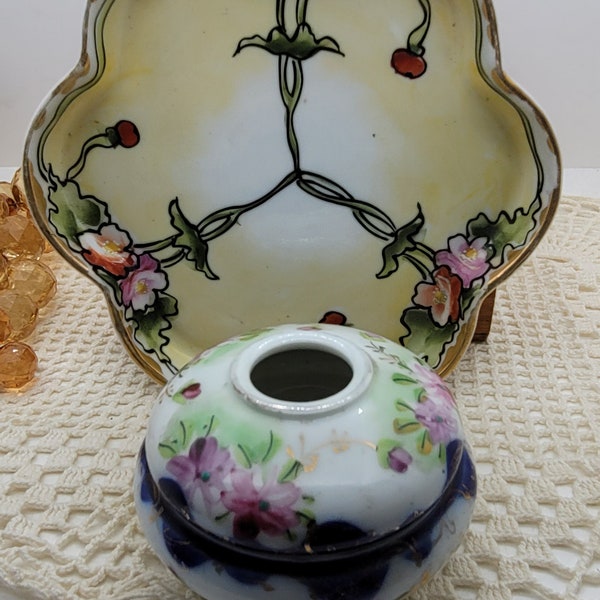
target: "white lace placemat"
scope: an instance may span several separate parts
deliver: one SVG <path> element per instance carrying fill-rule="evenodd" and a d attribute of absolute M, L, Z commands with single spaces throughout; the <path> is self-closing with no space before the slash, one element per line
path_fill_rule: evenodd
<path fill-rule="evenodd" d="M 568 197 L 562 199 L 554 224 L 533 255 L 498 291 L 492 331 L 487 343 L 472 346 L 449 379 L 459 402 L 478 465 L 479 493 L 474 521 L 461 547 L 442 572 L 414 595 L 414 600 L 599 599 L 600 590 L 600 200 Z M 50 262 L 59 280 L 59 293 L 45 310 L 34 335 L 29 340 L 41 362 L 35 382 L 22 393 L 0 393 L 0 598 L 40 598 L 56 600 L 107 599 L 173 600 L 194 597 L 157 559 L 138 528 L 131 491 L 135 458 L 145 432 L 147 415 L 160 388 L 131 361 L 114 333 L 101 292 L 55 255 Z"/>

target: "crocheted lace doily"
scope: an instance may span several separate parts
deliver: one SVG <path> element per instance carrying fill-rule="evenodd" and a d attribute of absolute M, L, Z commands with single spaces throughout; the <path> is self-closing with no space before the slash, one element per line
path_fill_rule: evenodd
<path fill-rule="evenodd" d="M 458 400 L 478 465 L 479 493 L 473 523 L 461 546 L 442 571 L 413 596 L 415 600 L 599 599 L 600 595 L 600 258 L 600 200 L 565 197 L 551 227 L 531 258 L 498 290 L 492 331 L 486 343 L 472 346 L 449 379 Z M 38 353 L 40 365 L 36 381 L 22 392 L 0 394 L 0 597 L 57 599 L 152 599 L 171 600 L 196 597 L 161 565 L 138 528 L 131 490 L 135 457 L 143 438 L 149 411 L 160 388 L 129 359 L 113 331 L 101 292 L 55 255 L 50 262 L 59 280 L 59 293 L 45 310 L 34 335 L 28 340 Z"/>

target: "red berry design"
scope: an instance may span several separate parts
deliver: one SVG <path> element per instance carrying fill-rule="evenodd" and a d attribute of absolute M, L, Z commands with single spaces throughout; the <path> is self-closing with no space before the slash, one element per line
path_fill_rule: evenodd
<path fill-rule="evenodd" d="M 323 316 L 320 321 L 320 323 L 330 324 L 337 325 L 344 325 L 347 323 L 347 319 L 345 315 L 339 312 L 335 311 L 327 311 Z"/>
<path fill-rule="evenodd" d="M 115 125 L 115 129 L 118 135 L 118 144 L 125 148 L 130 148 L 135 146 L 139 143 L 140 135 L 136 125 L 130 121 L 126 120 L 121 120 Z"/>
<path fill-rule="evenodd" d="M 418 54 L 408 49 L 403 48 L 394 50 L 391 59 L 391 65 L 395 72 L 403 76 L 411 79 L 415 79 L 422 76 L 425 72 L 427 68 L 427 64 L 422 54 Z"/>

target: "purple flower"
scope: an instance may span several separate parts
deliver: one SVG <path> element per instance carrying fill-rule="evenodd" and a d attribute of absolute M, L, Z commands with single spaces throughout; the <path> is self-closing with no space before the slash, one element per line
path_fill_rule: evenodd
<path fill-rule="evenodd" d="M 388 464 L 391 469 L 399 473 L 405 473 L 409 467 L 413 460 L 412 456 L 404 449 L 400 447 L 396 447 L 389 451 L 388 456 Z"/>
<path fill-rule="evenodd" d="M 137 268 L 129 273 L 120 283 L 122 293 L 123 303 L 126 306 L 130 306 L 135 310 L 143 310 L 154 304 L 157 290 L 164 290 L 167 286 L 166 274 L 159 269 L 159 263 L 148 254 L 142 254 L 139 258 L 139 263 Z"/>
<path fill-rule="evenodd" d="M 413 366 L 413 370 L 419 382 L 424 388 L 426 396 L 431 399 L 451 407 L 455 407 L 455 401 L 449 389 L 442 378 L 431 368 L 415 363 Z"/>
<path fill-rule="evenodd" d="M 219 448 L 216 438 L 212 437 L 203 437 L 195 440 L 191 446 L 187 456 L 182 455 L 171 458 L 166 465 L 167 470 L 172 474 L 181 487 L 189 503 L 194 504 L 196 496 L 200 494 L 208 510 L 220 500 L 221 493 L 225 488 L 224 479 L 235 469 L 235 464 L 228 450 Z"/>
<path fill-rule="evenodd" d="M 451 405 L 444 403 L 438 403 L 430 399 L 428 399 L 423 402 L 419 403 L 415 409 L 415 417 L 428 431 L 433 444 L 443 443 L 447 443 L 451 441 L 457 433 L 458 425 L 454 410 Z"/>
<path fill-rule="evenodd" d="M 279 483 L 274 476 L 260 487 L 255 485 L 253 471 L 238 470 L 233 472 L 231 476 L 232 490 L 221 493 L 221 499 L 225 507 L 234 514 L 233 528 L 235 537 L 246 539 L 255 539 L 260 532 L 273 536 L 280 535 L 299 523 L 299 518 L 292 506 L 301 498 L 301 490 L 292 483 Z"/>
<path fill-rule="evenodd" d="M 465 287 L 470 287 L 473 281 L 482 276 L 489 270 L 490 266 L 486 248 L 487 238 L 482 237 L 469 241 L 463 235 L 456 235 L 448 240 L 448 250 L 437 251 L 435 259 L 438 266 L 448 266 L 454 274 L 458 275 Z"/>

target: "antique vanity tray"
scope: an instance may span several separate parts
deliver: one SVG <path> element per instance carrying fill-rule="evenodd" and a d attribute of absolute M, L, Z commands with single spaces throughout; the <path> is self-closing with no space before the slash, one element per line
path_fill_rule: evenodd
<path fill-rule="evenodd" d="M 290 322 L 323 322 L 356 326 L 401 342 L 443 374 L 455 364 L 470 341 L 481 302 L 528 255 L 548 227 L 559 197 L 560 167 L 556 141 L 542 113 L 501 71 L 493 8 L 487 0 L 296 1 L 225 1 L 171 0 L 149 4 L 127 0 L 98 0 L 88 2 L 82 55 L 78 65 L 46 99 L 34 121 L 26 144 L 24 172 L 34 218 L 60 253 L 102 287 L 120 337 L 136 361 L 159 381 L 168 378 L 201 350 L 242 331 Z"/>

